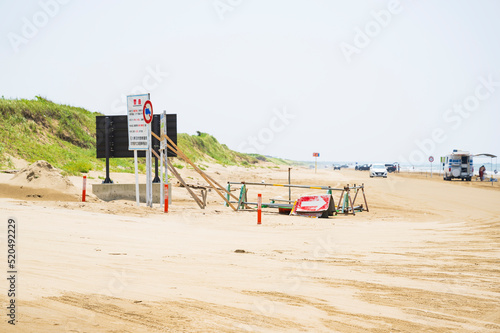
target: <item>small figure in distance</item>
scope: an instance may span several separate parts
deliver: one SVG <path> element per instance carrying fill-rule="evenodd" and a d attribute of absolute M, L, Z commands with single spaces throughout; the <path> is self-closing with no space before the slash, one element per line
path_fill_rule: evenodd
<path fill-rule="evenodd" d="M 479 169 L 479 177 L 482 182 L 484 179 L 485 168 L 483 164 Z"/>

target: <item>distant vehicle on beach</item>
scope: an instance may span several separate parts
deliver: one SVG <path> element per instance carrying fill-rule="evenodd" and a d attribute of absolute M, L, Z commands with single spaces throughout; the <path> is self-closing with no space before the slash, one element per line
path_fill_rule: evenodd
<path fill-rule="evenodd" d="M 341 170 L 341 166 L 339 165 L 335 165 L 333 166 L 334 170 Z"/>
<path fill-rule="evenodd" d="M 370 165 L 368 164 L 365 164 L 357 166 L 356 165 L 355 170 L 357 170 L 363 171 L 370 170 L 371 164 Z"/>
<path fill-rule="evenodd" d="M 388 172 L 391 173 L 397 171 L 397 165 L 395 164 L 385 164 L 385 166 Z"/>
<path fill-rule="evenodd" d="M 345 164 L 343 165 L 341 165 L 340 168 L 349 168 L 349 166 Z"/>
<path fill-rule="evenodd" d="M 445 159 L 443 179 L 449 181 L 453 179 L 459 179 L 463 180 L 470 181 L 473 175 L 474 170 L 473 167 L 473 155 L 468 152 L 455 149 L 451 154 L 447 155 Z"/>
<path fill-rule="evenodd" d="M 371 178 L 376 177 L 380 177 L 387 178 L 387 170 L 384 164 L 373 164 L 370 168 L 370 176 Z"/>

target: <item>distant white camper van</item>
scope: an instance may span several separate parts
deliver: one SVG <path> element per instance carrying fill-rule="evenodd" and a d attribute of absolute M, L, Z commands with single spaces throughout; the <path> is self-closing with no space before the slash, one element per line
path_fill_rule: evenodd
<path fill-rule="evenodd" d="M 455 149 L 452 153 L 446 156 L 444 167 L 444 174 L 443 179 L 448 181 L 457 178 L 463 180 L 470 181 L 473 175 L 473 155 L 468 152 L 464 151 L 460 151 Z"/>

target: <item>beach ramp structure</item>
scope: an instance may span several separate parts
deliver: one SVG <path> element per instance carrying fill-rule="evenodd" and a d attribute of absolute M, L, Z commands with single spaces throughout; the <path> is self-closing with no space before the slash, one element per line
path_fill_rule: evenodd
<path fill-rule="evenodd" d="M 280 214 L 288 214 L 298 216 L 320 217 L 325 218 L 339 213 L 355 215 L 358 212 L 369 211 L 368 205 L 364 190 L 364 184 L 358 185 L 347 185 L 342 188 L 337 188 L 330 186 L 317 186 L 290 184 L 256 183 L 254 182 L 228 182 L 226 192 L 230 193 L 231 185 L 241 185 L 240 190 L 240 197 L 234 201 L 230 201 L 230 197 L 227 196 L 226 204 L 230 203 L 237 204 L 237 210 L 241 210 L 245 208 L 244 206 L 255 206 L 259 204 L 255 202 L 247 202 L 248 192 L 248 185 L 296 188 L 322 190 L 327 190 L 326 195 L 312 195 L 302 196 L 295 200 L 271 199 L 271 203 L 262 203 L 262 208 L 278 208 Z M 340 194 L 337 206 L 332 196 L 335 191 Z M 359 197 L 364 202 L 356 205 L 356 199 Z"/>

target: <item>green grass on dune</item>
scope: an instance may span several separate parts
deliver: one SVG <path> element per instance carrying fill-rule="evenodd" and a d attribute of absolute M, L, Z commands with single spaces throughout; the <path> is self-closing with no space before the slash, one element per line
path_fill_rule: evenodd
<path fill-rule="evenodd" d="M 32 100 L 0 98 L 0 165 L 3 169 L 12 167 L 11 156 L 24 159 L 31 163 L 43 159 L 73 176 L 93 170 L 103 170 L 105 166 L 105 159 L 96 159 L 96 131 L 95 118 L 99 113 L 89 111 L 79 107 L 58 104 L 39 96 Z M 279 164 L 290 164 L 290 161 L 254 154 L 246 154 L 235 152 L 219 142 L 211 135 L 199 132 L 198 135 L 178 134 L 178 146 L 192 161 L 198 164 L 203 161 L 214 162 L 224 165 L 239 165 L 249 167 L 263 161 Z M 134 172 L 133 159 L 110 159 L 110 171 Z M 142 172 L 146 169 L 144 159 L 139 159 L 139 167 Z"/>
<path fill-rule="evenodd" d="M 96 129 L 95 118 L 99 113 L 88 111 L 82 108 L 54 103 L 44 98 L 38 96 L 33 100 L 22 99 L 18 100 L 0 99 L 0 119 L 3 124 L 0 128 L 0 166 L 5 167 L 12 167 L 10 156 L 24 159 L 31 163 L 43 159 L 71 175 L 75 175 L 92 170 L 102 170 L 105 166 L 104 159 L 96 159 L 95 144 Z M 110 159 L 111 171 L 133 171 L 133 161 L 126 159 Z"/>

